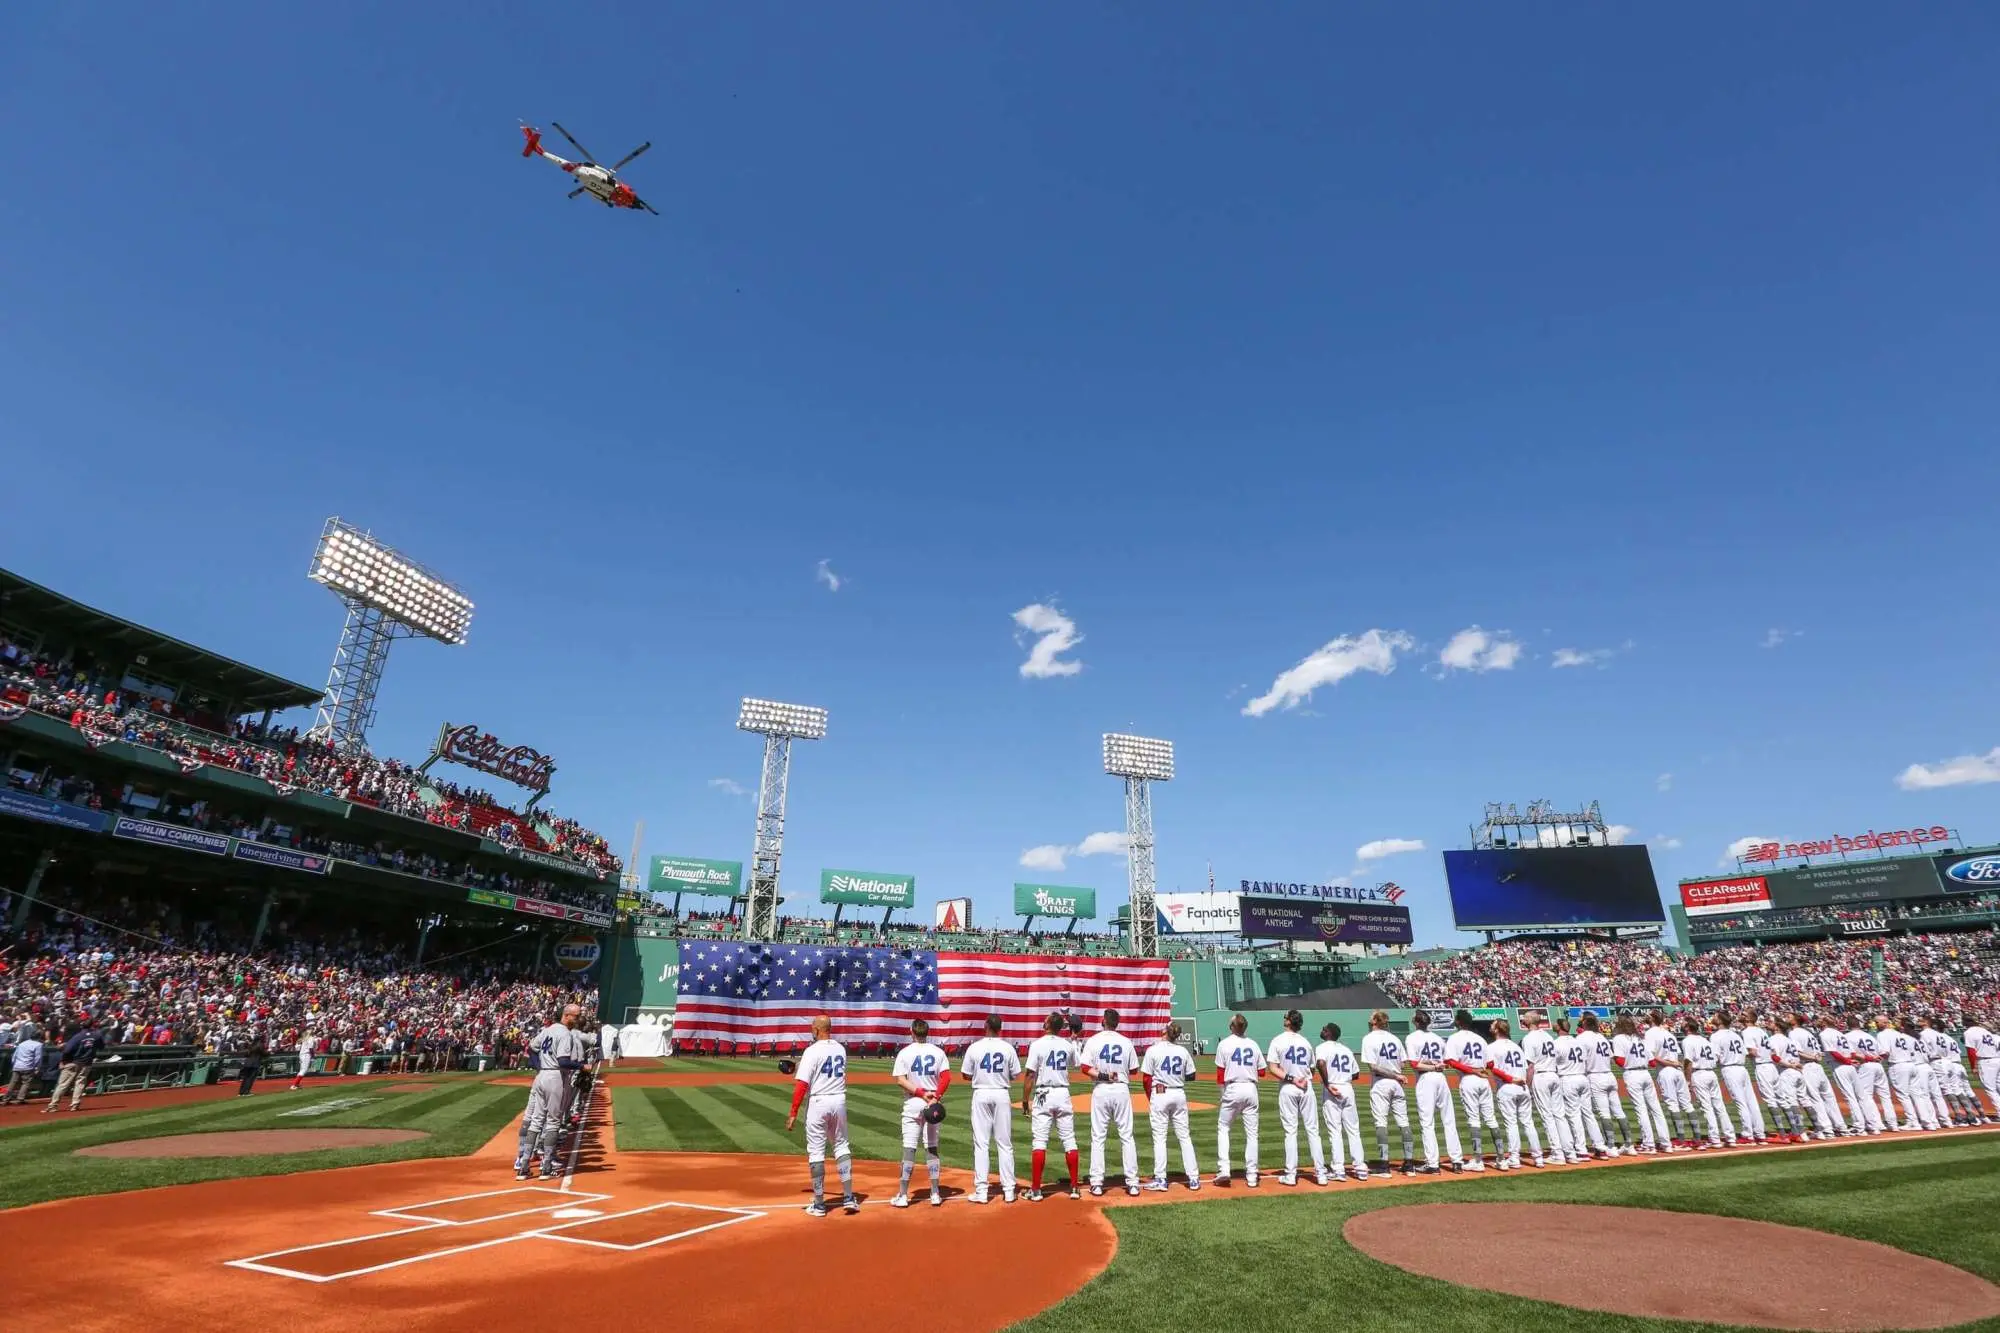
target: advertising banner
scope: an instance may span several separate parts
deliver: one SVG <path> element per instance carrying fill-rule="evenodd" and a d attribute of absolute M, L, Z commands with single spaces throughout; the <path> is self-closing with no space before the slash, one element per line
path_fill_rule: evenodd
<path fill-rule="evenodd" d="M 1240 894 L 1273 897 L 1318 899 L 1327 901 L 1399 903 L 1407 892 L 1393 882 L 1370 886 L 1263 881 L 1240 880 Z"/>
<path fill-rule="evenodd" d="M 1943 891 L 1932 857 L 1902 857 L 1835 862 L 1766 873 L 1773 905 L 1779 909 L 1942 896 Z"/>
<path fill-rule="evenodd" d="M 9 789 L 0 790 L 0 813 L 79 830 L 96 833 L 104 832 L 109 817 L 105 813 L 68 803 L 48 799 Z"/>
<path fill-rule="evenodd" d="M 651 860 L 647 888 L 654 894 L 687 894 L 735 897 L 741 896 L 742 862 L 671 856 L 654 856 Z"/>
<path fill-rule="evenodd" d="M 820 901 L 829 904 L 909 909 L 915 905 L 915 878 L 908 875 L 828 869 L 822 871 Z"/>
<path fill-rule="evenodd" d="M 1349 906 L 1323 902 L 1243 896 L 1240 900 L 1240 934 L 1249 939 L 1317 940 L 1330 943 L 1410 944 L 1413 938 L 1409 909 L 1389 905 Z"/>
<path fill-rule="evenodd" d="M 226 835 L 126 816 L 119 816 L 111 829 L 114 837 L 139 841 L 217 856 L 228 856 L 232 840 Z"/>
<path fill-rule="evenodd" d="M 963 931 L 971 929 L 971 898 L 956 898 L 936 902 L 934 913 L 934 929 L 942 931 Z"/>
<path fill-rule="evenodd" d="M 1232 891 L 1214 892 L 1180 892 L 1156 893 L 1154 898 L 1159 931 L 1170 934 L 1238 934 L 1240 922 L 1240 895 Z"/>
<path fill-rule="evenodd" d="M 562 906 L 527 897 L 515 897 L 514 902 L 514 911 L 560 920 L 566 919 L 566 913 Z"/>
<path fill-rule="evenodd" d="M 1647 847 L 1640 844 L 1557 848 L 1485 848 L 1444 851 L 1443 856 L 1455 924 L 1460 930 L 1507 929 L 1552 926 L 1616 926 L 1662 924 L 1665 918 Z"/>
<path fill-rule="evenodd" d="M 1758 875 L 1699 881 L 1682 882 L 1679 886 L 1683 908 L 1689 917 L 1768 911 L 1773 906 L 1766 876 Z"/>
<path fill-rule="evenodd" d="M 469 902 L 512 910 L 516 904 L 513 895 L 475 888 L 467 891 L 467 897 Z"/>
<path fill-rule="evenodd" d="M 1096 919 L 1095 889 L 1016 883 L 1014 887 L 1014 910 L 1017 915 Z"/>
<path fill-rule="evenodd" d="M 2000 889 L 2000 853 L 1989 850 L 1981 853 L 1955 853 L 1934 858 L 1933 865 L 1944 892 L 1965 893 Z"/>
<path fill-rule="evenodd" d="M 523 848 L 509 848 L 510 853 L 522 860 L 554 870 L 574 874 L 593 875 L 600 879 L 604 878 L 604 873 L 575 861 Z"/>
<path fill-rule="evenodd" d="M 235 859 L 313 874 L 327 874 L 331 859 L 323 855 L 307 853 L 286 847 L 273 846 L 252 841 L 239 839 L 232 845 L 231 856 Z"/>
<path fill-rule="evenodd" d="M 568 973 L 581 973 L 589 970 L 601 958 L 602 944 L 594 934 L 576 933 L 565 937 L 554 946 L 553 957 L 558 967 Z"/>

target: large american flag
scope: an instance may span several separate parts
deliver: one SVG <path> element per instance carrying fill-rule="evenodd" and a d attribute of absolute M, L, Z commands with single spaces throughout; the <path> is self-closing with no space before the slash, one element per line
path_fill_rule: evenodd
<path fill-rule="evenodd" d="M 1073 1011 L 1093 1031 L 1105 1007 L 1121 1011 L 1120 1030 L 1140 1045 L 1159 1036 L 1170 1016 L 1173 985 L 1165 960 L 978 954 L 800 944 L 684 941 L 673 1030 L 676 1041 L 809 1042 L 811 1019 L 823 1014 L 832 1018 L 835 1037 L 844 1044 L 906 1042 L 913 1018 L 929 1020 L 932 1040 L 955 1047 L 983 1035 L 988 1014 L 1000 1015 L 1006 1039 L 1024 1045 L 1040 1034 L 1051 1011 Z"/>

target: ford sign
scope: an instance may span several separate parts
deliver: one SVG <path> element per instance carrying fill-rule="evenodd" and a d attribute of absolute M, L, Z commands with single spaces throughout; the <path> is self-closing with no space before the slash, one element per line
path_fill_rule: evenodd
<path fill-rule="evenodd" d="M 1956 861 L 1945 868 L 1946 878 L 1961 884 L 1981 886 L 1988 885 L 2000 885 L 2000 856 L 1983 856 Z"/>

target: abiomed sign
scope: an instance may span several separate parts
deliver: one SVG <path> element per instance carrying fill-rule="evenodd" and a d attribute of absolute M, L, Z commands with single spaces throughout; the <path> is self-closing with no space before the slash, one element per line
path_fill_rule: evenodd
<path fill-rule="evenodd" d="M 915 905 L 915 876 L 841 870 L 823 870 L 821 880 L 821 902 L 829 904 L 867 906 L 908 909 Z"/>
<path fill-rule="evenodd" d="M 1061 917 L 1076 919 L 1095 919 L 1095 889 L 1016 883 L 1014 887 L 1014 909 L 1017 915 Z"/>

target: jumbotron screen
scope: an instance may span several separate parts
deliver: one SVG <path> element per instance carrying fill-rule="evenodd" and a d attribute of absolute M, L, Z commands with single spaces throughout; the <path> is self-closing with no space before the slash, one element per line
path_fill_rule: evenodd
<path fill-rule="evenodd" d="M 1643 846 L 1588 846 L 1565 848 L 1525 848 L 1445 851 L 1444 862 L 1455 922 L 1460 929 L 1496 929 L 1523 927 L 1656 924 L 1664 922 L 1662 903 L 1647 849 Z"/>

